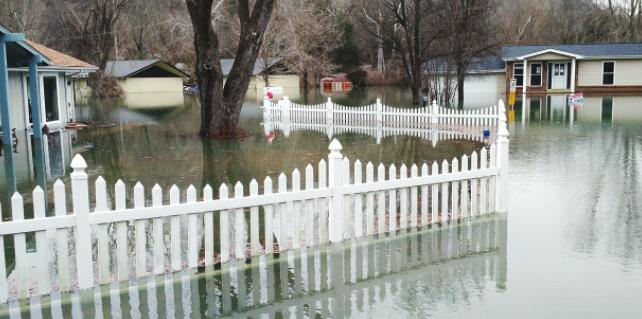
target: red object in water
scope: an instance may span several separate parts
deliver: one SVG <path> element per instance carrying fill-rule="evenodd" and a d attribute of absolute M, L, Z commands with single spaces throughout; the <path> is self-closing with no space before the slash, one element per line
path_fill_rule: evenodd
<path fill-rule="evenodd" d="M 275 136 L 274 132 L 272 131 L 270 131 L 267 136 L 268 140 L 270 143 L 274 140 Z"/>
<path fill-rule="evenodd" d="M 268 91 L 266 94 L 266 96 L 269 98 L 267 99 L 272 99 L 274 95 L 273 94 L 271 91 Z"/>

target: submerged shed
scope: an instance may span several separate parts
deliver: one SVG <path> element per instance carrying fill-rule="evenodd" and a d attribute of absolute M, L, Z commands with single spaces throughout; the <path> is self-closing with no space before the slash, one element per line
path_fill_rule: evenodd
<path fill-rule="evenodd" d="M 187 73 L 159 59 L 151 59 L 147 60 L 128 60 L 108 61 L 105 69 L 105 73 L 110 76 L 117 78 L 118 86 L 126 93 L 148 93 L 171 92 L 183 92 L 183 81 L 190 77 Z"/>

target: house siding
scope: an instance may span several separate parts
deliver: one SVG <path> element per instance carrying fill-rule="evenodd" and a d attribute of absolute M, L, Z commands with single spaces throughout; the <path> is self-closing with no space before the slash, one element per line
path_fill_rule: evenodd
<path fill-rule="evenodd" d="M 166 77 L 164 78 L 127 78 L 118 80 L 119 87 L 126 93 L 146 93 L 169 92 L 183 92 L 183 78 L 172 78 Z"/>
<path fill-rule="evenodd" d="M 9 72 L 9 93 L 10 121 L 12 128 L 16 128 L 18 130 L 24 129 L 26 126 L 25 101 L 25 94 L 23 86 L 23 72 Z"/>

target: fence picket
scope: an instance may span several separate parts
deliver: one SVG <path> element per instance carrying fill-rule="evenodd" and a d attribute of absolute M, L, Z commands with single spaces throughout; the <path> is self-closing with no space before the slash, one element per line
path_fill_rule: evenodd
<path fill-rule="evenodd" d="M 279 234 L 278 239 L 279 251 L 282 252 L 286 251 L 289 247 L 288 242 L 288 226 L 291 220 L 289 217 L 289 209 L 288 211 L 289 202 L 284 202 L 279 205 Z M 287 193 L 287 179 L 284 173 L 281 173 L 278 178 L 278 193 Z"/>
<path fill-rule="evenodd" d="M 403 188 L 399 190 L 399 198 L 400 196 L 399 203 L 400 207 L 399 230 L 405 230 L 408 226 L 408 188 Z M 400 168 L 399 177 L 401 179 L 408 179 L 408 174 L 406 164 L 402 164 Z"/>
<path fill-rule="evenodd" d="M 421 226 L 423 226 L 427 225 L 429 220 L 428 217 L 428 211 L 429 211 L 428 207 L 429 203 L 428 198 L 428 186 L 424 184 L 421 188 Z M 427 163 L 423 163 L 421 169 L 421 176 L 427 176 L 429 175 L 429 171 Z"/>
<path fill-rule="evenodd" d="M 353 195 L 354 209 L 354 221 L 355 229 L 354 227 L 355 237 L 359 237 L 363 236 L 363 215 L 362 200 L 363 196 L 361 194 Z M 357 185 L 362 183 L 362 166 L 361 162 L 357 159 L 354 164 L 354 179 L 353 184 Z"/>
<path fill-rule="evenodd" d="M 181 244 L 181 224 L 179 215 L 175 215 L 170 217 L 170 238 L 171 250 L 170 254 L 171 264 L 171 268 L 173 271 L 177 271 L 181 270 L 182 266 L 182 262 L 181 257 L 182 253 Z M 173 185 L 170 189 L 170 199 L 169 201 L 170 205 L 176 205 L 180 204 L 180 190 L 177 185 Z"/>
<path fill-rule="evenodd" d="M 229 216 L 230 212 L 228 210 L 220 211 L 220 225 L 219 229 L 220 237 L 220 259 L 221 263 L 227 263 L 230 259 L 230 232 L 229 234 L 230 226 Z M 229 191 L 227 186 L 224 182 L 219 189 L 219 198 L 222 200 L 229 198 Z"/>
<path fill-rule="evenodd" d="M 488 177 L 488 205 L 490 207 L 486 210 L 491 210 L 496 200 L 496 185 L 497 181 L 495 176 Z M 492 168 L 497 167 L 497 161 L 496 146 L 493 142 L 490 147 L 490 161 L 489 159 L 488 167 Z"/>
<path fill-rule="evenodd" d="M 210 266 L 214 264 L 214 213 L 210 211 L 204 213 L 203 219 L 204 227 L 204 244 L 205 266 Z M 213 201 L 213 190 L 208 183 L 203 190 L 203 201 Z"/>
<path fill-rule="evenodd" d="M 260 251 L 259 225 L 259 207 L 255 206 L 250 208 L 250 232 L 251 252 L 251 256 L 259 255 Z M 258 196 L 258 183 L 256 179 L 252 179 L 250 183 L 250 196 Z"/>
<path fill-rule="evenodd" d="M 146 269 L 146 254 L 147 250 L 146 221 L 142 219 L 135 222 L 135 238 L 136 260 L 136 277 L 142 277 L 147 274 Z M 138 181 L 134 187 L 134 208 L 141 208 L 145 207 L 144 196 L 144 189 L 143 185 Z"/>
<path fill-rule="evenodd" d="M 343 217 L 344 233 L 343 238 L 351 238 L 353 233 L 354 221 L 353 200 L 352 196 L 344 196 L 343 203 Z M 342 163 L 342 174 L 342 180 L 343 184 L 350 184 L 350 162 L 348 157 L 344 157 Z"/>
<path fill-rule="evenodd" d="M 50 282 L 49 280 L 50 276 L 49 272 L 50 264 L 48 240 L 45 231 L 38 231 L 36 234 L 36 247 L 38 259 L 37 271 L 38 273 L 38 286 L 40 295 L 48 294 L 50 291 Z M 44 220 L 46 218 L 45 197 L 44 191 L 40 186 L 36 186 L 32 194 L 33 196 L 33 201 L 34 219 L 40 219 Z"/>
<path fill-rule="evenodd" d="M 463 180 L 461 183 L 461 217 L 469 217 L 469 196 L 470 198 L 469 191 L 468 180 Z M 465 172 L 469 170 L 469 164 L 467 155 L 463 155 L 461 163 L 461 172 Z"/>
<path fill-rule="evenodd" d="M 189 214 L 187 218 L 187 222 L 188 258 L 188 268 L 196 268 L 198 265 L 198 256 L 199 252 L 198 245 L 200 244 L 201 240 L 197 233 L 197 214 Z M 193 185 L 189 185 L 187 189 L 186 199 L 188 203 L 197 203 L 197 194 L 196 189 Z"/>
<path fill-rule="evenodd" d="M 397 230 L 397 204 L 396 195 L 397 189 L 393 189 L 389 191 L 389 200 L 388 198 L 389 206 L 389 227 L 388 231 L 393 232 Z M 396 166 L 392 163 L 389 168 L 389 180 L 396 180 L 397 178 Z"/>
<path fill-rule="evenodd" d="M 292 248 L 296 249 L 300 248 L 301 242 L 300 233 L 301 235 L 301 220 L 300 213 L 302 210 L 300 201 L 295 201 L 291 204 L 293 208 L 291 217 L 292 225 Z M 292 180 L 292 191 L 297 192 L 301 190 L 301 181 L 300 174 L 299 170 L 295 168 L 293 171 L 291 176 Z"/>
<path fill-rule="evenodd" d="M 305 201 L 305 223 L 306 245 L 308 247 L 314 246 L 315 234 L 317 230 L 315 227 L 315 213 L 314 209 L 315 205 L 314 201 L 309 199 Z M 305 189 L 310 190 L 314 189 L 314 171 L 312 165 L 308 164 L 305 171 Z"/>
<path fill-rule="evenodd" d="M 107 228 L 107 224 L 98 224 L 96 227 L 97 255 L 97 262 L 99 278 L 99 283 L 104 284 L 108 283 L 110 280 L 110 260 L 109 237 Z M 106 182 L 100 175 L 95 182 L 95 199 L 96 203 L 95 212 L 101 212 L 108 211 Z"/>
<path fill-rule="evenodd" d="M 318 200 L 319 204 L 317 209 L 319 216 L 320 243 L 327 243 L 328 239 L 328 215 L 327 211 L 328 199 L 322 198 Z M 319 188 L 325 188 L 328 186 L 327 181 L 327 173 L 328 175 L 327 165 L 325 159 L 321 159 L 318 165 L 319 178 L 318 185 Z"/>
<path fill-rule="evenodd" d="M 479 212 L 477 203 L 478 203 L 478 179 L 470 179 L 471 189 L 471 196 L 470 200 L 471 210 L 471 216 L 477 216 Z M 473 171 L 478 170 L 478 157 L 476 152 L 474 151 L 471 156 L 471 170 Z"/>
<path fill-rule="evenodd" d="M 438 182 L 431 185 L 431 225 L 440 221 L 438 209 L 438 204 L 439 186 Z M 430 175 L 439 175 L 439 170 L 437 162 L 433 162 L 431 170 Z"/>
<path fill-rule="evenodd" d="M 378 234 L 382 234 L 385 233 L 386 229 L 385 215 L 386 211 L 385 202 L 386 204 L 386 196 L 384 191 L 380 191 L 377 195 L 377 199 L 378 201 L 377 205 L 378 225 Z M 381 162 L 378 167 L 377 180 L 379 182 L 385 181 L 385 167 Z"/>
<path fill-rule="evenodd" d="M 274 205 L 264 205 L 264 250 L 266 254 L 271 254 L 273 251 L 274 240 L 273 221 Z M 273 191 L 273 183 L 271 178 L 268 176 L 264 179 L 263 188 L 264 195 L 271 195 Z"/>
<path fill-rule="evenodd" d="M 366 195 L 366 234 L 369 236 L 374 234 L 374 193 L 369 191 Z M 366 183 L 370 184 L 374 182 L 374 167 L 372 162 L 368 162 L 366 166 Z"/>
<path fill-rule="evenodd" d="M 18 297 L 20 298 L 24 298 L 28 297 L 29 289 L 28 285 L 29 279 L 27 270 L 26 239 L 25 233 L 20 233 L 15 235 L 14 236 L 14 242 L 15 264 L 14 272 L 16 273 L 16 282 Z M 17 192 L 11 197 L 12 215 L 12 221 L 20 221 L 24 220 L 24 209 L 22 196 Z"/>
<path fill-rule="evenodd" d="M 163 274 L 165 267 L 165 256 L 164 233 L 163 225 L 164 223 L 163 218 L 154 218 L 152 223 L 153 239 L 153 264 L 154 274 Z M 162 189 L 159 184 L 155 184 L 152 189 L 152 207 L 161 207 L 163 204 Z"/>
<path fill-rule="evenodd" d="M 412 187 L 410 191 L 410 209 L 411 219 L 410 217 L 411 226 L 413 229 L 417 227 L 418 221 L 418 202 L 419 200 L 418 195 L 418 191 L 417 187 Z M 418 168 L 415 163 L 411 167 L 411 178 L 415 178 L 418 177 Z"/>
<path fill-rule="evenodd" d="M 116 224 L 117 239 L 116 237 L 118 272 L 118 281 L 124 281 L 129 279 L 129 268 L 127 235 L 128 227 L 127 222 L 120 222 Z M 115 206 L 117 210 L 126 209 L 126 187 L 123 181 L 119 179 L 115 185 Z"/>
<path fill-rule="evenodd" d="M 442 182 L 441 185 L 441 222 L 444 223 L 448 222 L 449 218 L 449 182 Z M 445 159 L 442 163 L 442 169 L 441 174 L 449 174 L 449 163 Z"/>
<path fill-rule="evenodd" d="M 56 229 L 56 246 L 57 258 L 58 280 L 58 284 L 61 291 L 65 291 L 69 290 L 70 284 L 69 260 L 68 237 L 69 229 Z M 65 190 L 65 186 L 59 178 L 54 184 L 54 206 L 55 216 L 61 217 L 67 215 Z"/>
<path fill-rule="evenodd" d="M 458 219 L 462 216 L 459 215 L 459 194 L 460 190 L 458 181 L 452 181 L 451 184 L 451 217 L 453 221 Z M 455 173 L 459 172 L 459 161 L 455 156 L 451 162 L 452 168 L 450 172 Z"/>
<path fill-rule="evenodd" d="M 488 201 L 487 197 L 488 185 L 488 178 L 480 178 L 480 199 L 479 203 L 480 207 L 480 214 L 487 214 L 487 205 Z M 487 156 L 488 156 L 485 146 L 480 153 L 480 169 L 484 169 L 488 167 L 488 160 Z"/>

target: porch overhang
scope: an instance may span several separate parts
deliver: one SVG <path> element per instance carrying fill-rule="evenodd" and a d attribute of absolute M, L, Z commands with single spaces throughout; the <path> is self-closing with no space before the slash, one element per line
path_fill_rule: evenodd
<path fill-rule="evenodd" d="M 565 58 L 579 60 L 585 58 L 581 55 L 565 51 L 554 49 L 544 49 L 527 54 L 515 57 L 515 60 L 519 61 L 528 60 L 538 60 L 538 57 L 542 56 L 546 56 L 550 57 L 550 55 L 556 55 Z M 546 60 L 550 58 L 541 58 L 541 60 Z"/>

